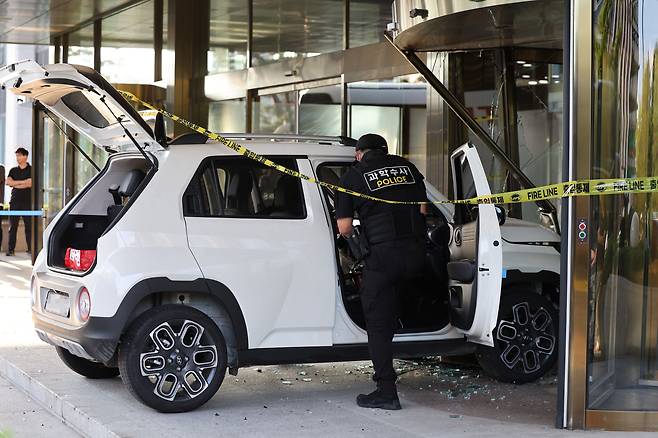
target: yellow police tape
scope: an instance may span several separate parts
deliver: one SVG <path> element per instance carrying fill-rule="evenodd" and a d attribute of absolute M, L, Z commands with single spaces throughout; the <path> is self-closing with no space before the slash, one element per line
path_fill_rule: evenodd
<path fill-rule="evenodd" d="M 183 125 L 192 130 L 219 142 L 241 155 L 259 162 L 287 174 L 330 189 L 368 200 L 394 204 L 414 205 L 431 203 L 436 204 L 497 204 L 535 202 L 541 200 L 548 200 L 574 196 L 585 196 L 630 193 L 653 192 L 658 191 L 658 177 L 650 177 L 611 179 L 597 179 L 565 182 L 541 186 L 535 188 L 474 197 L 469 199 L 440 201 L 396 201 L 384 199 L 356 192 L 333 184 L 327 183 L 280 165 L 264 157 L 229 139 L 223 137 L 165 110 L 157 108 L 141 100 L 131 93 L 123 91 L 119 91 L 124 97 L 145 107 L 158 112 L 174 121 Z"/>

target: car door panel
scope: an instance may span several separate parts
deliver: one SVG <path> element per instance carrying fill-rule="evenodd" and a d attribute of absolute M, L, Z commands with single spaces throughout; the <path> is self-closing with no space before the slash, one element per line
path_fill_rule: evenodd
<path fill-rule="evenodd" d="M 334 320 L 336 274 L 332 243 L 318 190 L 314 184 L 301 182 L 307 214 L 304 219 L 208 217 L 186 217 L 189 245 L 205 277 L 224 283 L 235 295 L 246 321 L 250 348 L 321 346 L 331 345 Z M 298 159 L 297 163 L 301 172 L 311 174 L 311 168 L 307 159 Z"/>
<path fill-rule="evenodd" d="M 448 267 L 450 278 L 449 287 L 451 311 L 451 323 L 472 342 L 493 346 L 492 332 L 496 325 L 502 282 L 502 248 L 498 218 L 494 205 L 482 204 L 478 206 L 458 206 L 460 213 L 455 215 L 454 232 L 450 247 L 451 261 Z M 466 144 L 455 151 L 451 156 L 455 197 L 460 199 L 491 194 L 485 173 L 475 149 L 472 145 Z"/>

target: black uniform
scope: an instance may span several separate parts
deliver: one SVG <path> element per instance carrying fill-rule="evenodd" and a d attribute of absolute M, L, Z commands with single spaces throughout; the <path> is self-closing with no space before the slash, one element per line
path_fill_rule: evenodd
<path fill-rule="evenodd" d="M 0 164 L 0 212 L 4 210 L 4 204 L 5 182 L 5 167 Z M 0 249 L 2 248 L 3 236 L 2 224 L 4 216 L 0 214 Z"/>
<path fill-rule="evenodd" d="M 22 217 L 25 229 L 25 234 L 27 246 L 29 252 L 31 240 L 31 221 L 29 216 L 9 216 L 10 227 L 9 232 L 8 253 L 12 253 L 15 249 L 19 219 Z M 30 210 L 31 187 L 22 189 L 16 188 L 12 188 L 10 200 L 10 210 Z M 28 163 L 24 170 L 17 166 L 11 169 L 7 175 L 15 181 L 21 181 L 31 178 L 31 167 Z"/>
<path fill-rule="evenodd" d="M 337 218 L 352 218 L 356 211 L 369 245 L 369 253 L 365 259 L 361 296 L 368 334 L 368 345 L 375 372 L 373 377 L 379 389 L 385 392 L 395 393 L 396 374 L 392 362 L 392 341 L 396 325 L 396 285 L 409 279 L 421 275 L 425 254 L 424 238 L 425 234 L 425 221 L 418 205 L 399 205 L 367 200 L 338 192 L 336 214 Z M 341 178 L 340 185 L 357 192 L 389 200 L 408 201 L 427 201 L 423 177 L 413 164 L 401 157 L 387 154 L 380 149 L 371 149 Z"/>

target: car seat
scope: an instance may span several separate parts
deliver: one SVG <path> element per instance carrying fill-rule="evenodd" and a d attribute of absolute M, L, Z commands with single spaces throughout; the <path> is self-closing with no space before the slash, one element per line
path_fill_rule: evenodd
<path fill-rule="evenodd" d="M 108 222 L 112 223 L 119 214 L 123 208 L 124 198 L 130 198 L 135 192 L 145 177 L 145 173 L 139 169 L 132 169 L 124 178 L 124 179 L 120 185 L 110 185 L 109 192 L 113 195 L 114 205 L 108 206 L 107 210 Z"/>
<path fill-rule="evenodd" d="M 226 195 L 226 205 L 225 214 L 228 216 L 236 216 L 249 215 L 253 213 L 251 206 L 251 196 L 253 185 L 253 179 L 248 170 L 239 170 L 231 175 Z"/>
<path fill-rule="evenodd" d="M 303 216 L 303 208 L 299 198 L 299 184 L 296 178 L 284 174 L 278 179 L 274 193 L 274 197 L 273 210 L 270 214 L 271 217 L 299 217 Z"/>

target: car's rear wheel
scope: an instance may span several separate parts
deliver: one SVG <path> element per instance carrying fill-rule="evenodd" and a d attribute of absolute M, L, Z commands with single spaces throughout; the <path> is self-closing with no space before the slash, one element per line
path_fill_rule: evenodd
<path fill-rule="evenodd" d="M 85 377 L 92 379 L 102 379 L 113 378 L 119 375 L 119 369 L 116 367 L 109 367 L 99 362 L 95 362 L 72 354 L 67 349 L 60 347 L 55 347 L 58 355 L 62 361 L 66 364 L 68 368 Z"/>
<path fill-rule="evenodd" d="M 494 331 L 494 347 L 488 347 L 479 345 L 476 354 L 478 361 L 485 372 L 500 381 L 518 383 L 526 383 L 536 380 L 552 368 L 557 360 L 558 350 L 558 313 L 550 301 L 544 297 L 534 292 L 512 291 L 503 294 L 499 309 L 498 323 Z"/>
<path fill-rule="evenodd" d="M 139 317 L 132 325 L 124 338 L 119 351 L 119 366 L 123 380 L 133 395 L 150 407 L 161 412 L 183 412 L 195 409 L 210 399 L 220 387 L 225 375 L 227 364 L 226 344 L 223 335 L 215 323 L 202 312 L 185 305 L 166 305 L 149 310 Z"/>

